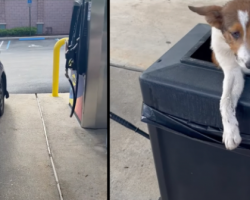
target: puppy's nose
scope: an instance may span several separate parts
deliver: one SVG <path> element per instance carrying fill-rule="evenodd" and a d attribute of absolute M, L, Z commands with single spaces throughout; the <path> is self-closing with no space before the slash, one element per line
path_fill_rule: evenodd
<path fill-rule="evenodd" d="M 247 61 L 245 65 L 246 65 L 246 68 L 250 69 L 250 60 L 248 61 Z"/>

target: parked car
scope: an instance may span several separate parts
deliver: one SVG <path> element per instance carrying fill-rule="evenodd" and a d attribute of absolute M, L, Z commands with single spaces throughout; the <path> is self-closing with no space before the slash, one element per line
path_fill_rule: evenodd
<path fill-rule="evenodd" d="M 5 98 L 9 98 L 9 94 L 7 90 L 7 80 L 6 73 L 5 73 L 3 64 L 2 64 L 0 60 L 0 118 L 3 115 L 4 111 L 4 100 Z"/>

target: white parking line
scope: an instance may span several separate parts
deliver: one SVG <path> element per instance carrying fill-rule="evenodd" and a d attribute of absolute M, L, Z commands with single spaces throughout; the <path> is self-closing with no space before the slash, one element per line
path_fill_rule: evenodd
<path fill-rule="evenodd" d="M 32 47 L 42 47 L 39 45 L 32 44 L 28 46 L 29 48 Z"/>
<path fill-rule="evenodd" d="M 0 49 L 1 47 L 4 42 L 3 40 L 0 44 Z"/>
<path fill-rule="evenodd" d="M 9 48 L 11 41 L 9 41 L 7 45 L 6 49 L 10 49 Z"/>

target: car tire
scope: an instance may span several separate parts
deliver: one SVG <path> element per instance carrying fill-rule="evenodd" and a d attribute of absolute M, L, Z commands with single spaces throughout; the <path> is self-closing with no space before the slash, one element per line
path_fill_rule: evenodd
<path fill-rule="evenodd" d="M 1 79 L 0 84 L 0 118 L 4 113 L 4 97 L 5 95 L 4 94 L 3 79 Z"/>

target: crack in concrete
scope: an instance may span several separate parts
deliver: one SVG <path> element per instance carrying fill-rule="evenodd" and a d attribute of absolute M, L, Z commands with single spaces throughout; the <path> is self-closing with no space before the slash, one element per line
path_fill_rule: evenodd
<path fill-rule="evenodd" d="M 39 110 L 41 119 L 42 121 L 44 132 L 45 137 L 46 141 L 47 148 L 49 157 L 51 162 L 52 167 L 54 176 L 56 182 L 59 195 L 60 199 L 61 200 L 63 200 L 63 198 L 59 182 L 56 170 L 54 163 L 53 157 L 51 151 L 48 139 L 46 127 L 42 112 L 41 105 L 40 107 L 40 102 L 37 94 L 35 94 Z"/>

